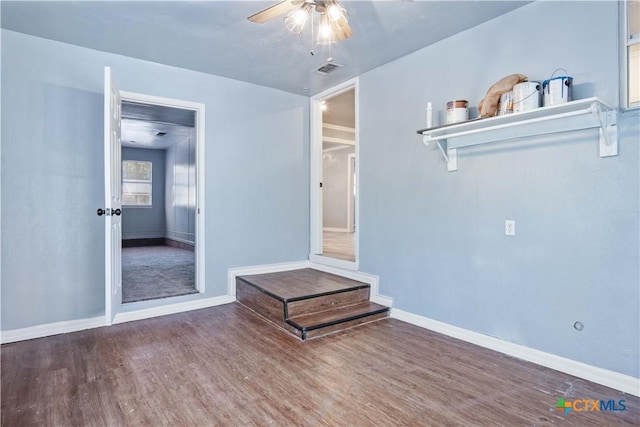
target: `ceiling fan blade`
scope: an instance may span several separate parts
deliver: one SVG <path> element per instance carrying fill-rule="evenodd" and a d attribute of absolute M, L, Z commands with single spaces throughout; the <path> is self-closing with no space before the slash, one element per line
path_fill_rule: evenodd
<path fill-rule="evenodd" d="M 269 7 L 255 14 L 248 17 L 247 19 L 252 22 L 257 23 L 263 23 L 279 16 L 283 14 L 287 13 L 296 8 L 299 7 L 302 2 L 299 0 L 284 0 Z"/>
<path fill-rule="evenodd" d="M 352 36 L 352 30 L 348 23 L 343 24 L 339 29 L 337 26 L 333 25 L 332 31 L 333 33 L 334 41 L 339 41 L 344 40 Z"/>

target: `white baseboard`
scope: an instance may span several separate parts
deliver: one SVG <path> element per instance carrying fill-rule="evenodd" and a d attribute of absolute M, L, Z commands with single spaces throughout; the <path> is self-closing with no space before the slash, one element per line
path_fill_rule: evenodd
<path fill-rule="evenodd" d="M 0 341 L 2 344 L 49 336 L 105 326 L 105 320 L 104 316 L 93 318 L 51 323 L 13 330 L 3 331 L 0 332 Z M 223 295 L 223 296 L 201 299 L 128 312 L 122 312 L 117 314 L 114 320 L 113 324 L 150 318 L 194 310 L 235 302 L 235 296 Z"/>
<path fill-rule="evenodd" d="M 72 332 L 101 327 L 105 325 L 104 316 L 99 317 L 57 322 L 45 324 L 24 328 L 4 331 L 0 332 L 0 341 L 2 344 L 32 339 Z"/>
<path fill-rule="evenodd" d="M 235 301 L 235 296 L 227 295 L 195 300 L 144 309 L 128 312 L 121 312 L 116 315 L 113 324 L 128 322 L 172 314 L 211 307 L 231 303 Z"/>
<path fill-rule="evenodd" d="M 323 231 L 332 232 L 339 232 L 348 233 L 350 232 L 348 228 L 341 228 L 327 227 L 323 227 Z"/>
<path fill-rule="evenodd" d="M 391 312 L 391 317 L 418 326 L 489 349 L 571 375 L 627 393 L 636 396 L 640 396 L 640 379 L 573 360 L 492 337 L 418 315 L 394 308 Z"/>
<path fill-rule="evenodd" d="M 263 265 L 245 267 L 233 268 L 228 269 L 228 295 L 235 298 L 236 294 L 236 276 L 270 273 L 284 271 L 290 271 L 310 267 L 310 261 L 297 261 L 299 262 L 282 263 Z"/>
<path fill-rule="evenodd" d="M 311 263 L 319 265 L 324 265 L 341 269 L 346 270 L 357 271 L 359 266 L 357 262 L 348 261 L 321 255 L 315 254 L 310 254 L 309 259 Z"/>

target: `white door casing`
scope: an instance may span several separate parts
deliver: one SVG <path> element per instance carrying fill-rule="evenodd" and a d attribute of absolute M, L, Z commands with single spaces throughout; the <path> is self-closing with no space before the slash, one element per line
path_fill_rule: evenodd
<path fill-rule="evenodd" d="M 310 167 L 310 194 L 311 198 L 310 219 L 310 249 L 309 260 L 316 263 L 351 270 L 358 270 L 359 260 L 359 191 L 356 192 L 354 211 L 355 221 L 355 261 L 351 262 L 322 256 L 323 248 L 323 207 L 322 203 L 323 193 L 321 185 L 323 181 L 322 173 L 323 165 L 323 156 L 322 146 L 323 142 L 322 101 L 353 89 L 355 93 L 355 157 L 359 160 L 359 124 L 358 79 L 357 77 L 311 97 L 310 102 L 310 134 L 311 144 Z M 359 186 L 359 170 L 360 162 L 356 160 L 356 186 Z"/>
<path fill-rule="evenodd" d="M 122 301 L 121 247 L 122 243 L 122 227 L 121 170 L 121 96 L 113 80 L 110 67 L 105 67 L 104 84 L 104 159 L 105 181 L 105 318 L 105 325 L 111 325 L 118 311 Z"/>

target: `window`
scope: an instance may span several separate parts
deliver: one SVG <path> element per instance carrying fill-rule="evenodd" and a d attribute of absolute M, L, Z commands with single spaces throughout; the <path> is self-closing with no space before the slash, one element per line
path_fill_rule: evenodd
<path fill-rule="evenodd" d="M 623 81 L 626 87 L 623 93 L 624 107 L 640 107 L 640 0 L 628 0 L 624 2 L 623 24 L 622 26 L 624 33 L 625 41 L 623 45 L 624 52 L 623 55 L 624 63 L 623 69 L 626 75 Z"/>
<path fill-rule="evenodd" d="M 148 161 L 140 161 L 124 160 L 122 163 L 122 204 L 126 206 L 152 206 L 152 163 Z"/>

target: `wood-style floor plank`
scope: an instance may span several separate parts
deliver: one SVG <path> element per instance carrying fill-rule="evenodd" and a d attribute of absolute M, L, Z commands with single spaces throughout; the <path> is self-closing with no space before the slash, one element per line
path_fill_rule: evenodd
<path fill-rule="evenodd" d="M 545 425 L 588 426 L 638 425 L 640 399 L 614 390 L 441 335 L 390 318 L 332 335 L 305 342 L 283 333 L 238 303 L 217 307 L 1 346 L 1 426 L 45 425 L 50 426 L 150 426 L 173 425 L 196 426 L 276 425 L 387 426 L 399 425 L 458 426 L 540 426 Z M 553 409 L 559 396 L 568 399 L 626 399 L 626 412 L 571 412 L 566 416 Z"/>
<path fill-rule="evenodd" d="M 296 270 L 244 276 L 239 276 L 239 279 L 248 282 L 277 297 L 282 300 L 288 300 L 327 293 L 345 291 L 353 288 L 368 287 L 368 284 L 354 280 L 313 269 L 307 268 Z"/>
<path fill-rule="evenodd" d="M 355 261 L 355 232 L 347 233 L 349 232 L 341 232 L 323 231 L 323 249 L 322 256 L 353 262 Z"/>

